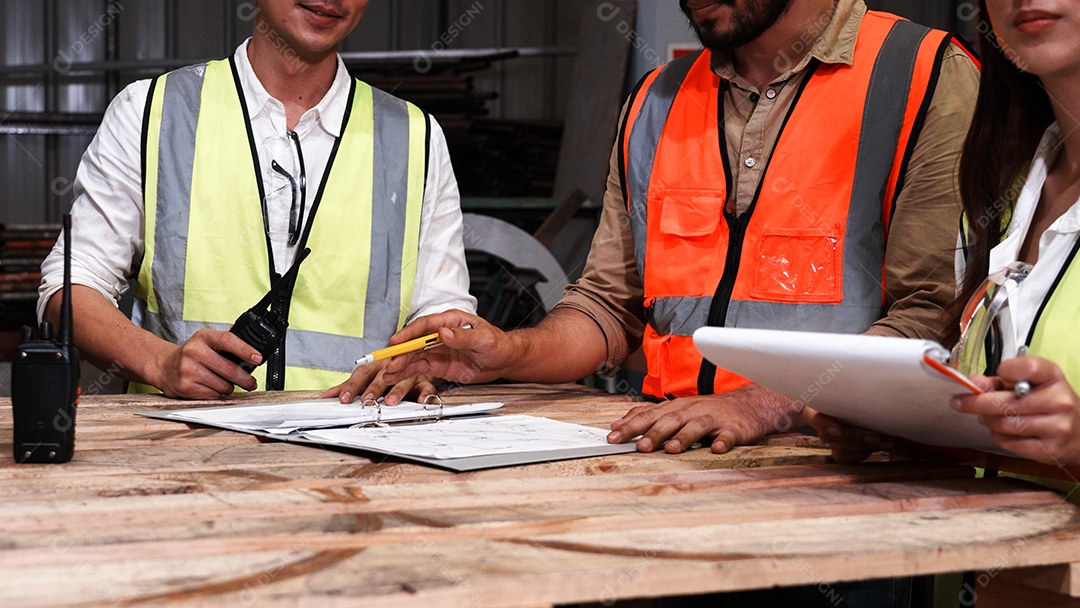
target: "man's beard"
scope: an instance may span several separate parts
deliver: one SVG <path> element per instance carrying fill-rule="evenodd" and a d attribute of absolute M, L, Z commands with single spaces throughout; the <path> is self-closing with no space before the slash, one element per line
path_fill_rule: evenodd
<path fill-rule="evenodd" d="M 730 27 L 722 31 L 716 31 L 716 20 L 708 19 L 699 24 L 694 19 L 688 5 L 689 0 L 680 0 L 680 6 L 704 47 L 713 51 L 726 51 L 743 46 L 760 36 L 773 25 L 788 8 L 793 0 L 746 0 L 750 8 L 735 10 Z M 734 8 L 739 0 L 717 0 L 717 4 L 724 4 Z"/>

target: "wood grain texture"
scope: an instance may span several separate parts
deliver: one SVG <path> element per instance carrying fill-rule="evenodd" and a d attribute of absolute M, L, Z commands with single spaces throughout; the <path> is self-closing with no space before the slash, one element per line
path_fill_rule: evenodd
<path fill-rule="evenodd" d="M 882 461 L 853 466 L 832 465 L 817 439 L 788 434 L 720 456 L 701 448 L 682 455 L 628 454 L 456 474 L 378 457 L 259 440 L 247 435 L 144 418 L 134 412 L 194 406 L 156 396 L 85 396 L 78 412 L 76 458 L 62 466 L 13 464 L 9 401 L 0 402 L 0 606 L 83 606 L 140 604 L 289 606 L 316 602 L 320 605 L 510 607 L 546 606 L 929 573 L 973 570 L 999 586 L 1011 569 L 1028 568 L 1041 593 L 1070 593 L 1072 570 L 1061 565 L 1080 561 L 1080 514 L 1056 492 L 1011 479 L 974 479 L 970 468 L 942 464 Z M 604 428 L 631 407 L 631 400 L 574 386 L 495 385 L 451 390 L 445 402 L 506 400 L 508 413 L 531 413 Z M 311 397 L 314 393 L 242 395 L 235 403 Z"/>

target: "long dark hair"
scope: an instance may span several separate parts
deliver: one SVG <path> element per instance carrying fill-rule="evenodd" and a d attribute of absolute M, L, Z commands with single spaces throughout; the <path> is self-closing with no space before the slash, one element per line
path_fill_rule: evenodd
<path fill-rule="evenodd" d="M 945 310 L 948 317 L 947 337 L 954 342 L 959 336 L 959 318 L 964 306 L 989 273 L 989 252 L 1003 237 L 1002 216 L 1010 211 L 1018 193 L 1014 187 L 1024 166 L 1033 156 L 1044 132 L 1054 119 L 1049 97 L 1038 78 L 1017 67 L 996 39 L 986 13 L 985 0 L 980 0 L 977 15 L 978 48 L 982 63 L 979 92 L 972 122 L 963 149 L 959 167 L 959 186 L 968 228 L 967 264 L 958 299 Z"/>

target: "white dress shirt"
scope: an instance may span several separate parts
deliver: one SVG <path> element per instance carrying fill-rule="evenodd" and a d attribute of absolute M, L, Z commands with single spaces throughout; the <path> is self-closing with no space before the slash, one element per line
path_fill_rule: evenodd
<path fill-rule="evenodd" d="M 1063 214 L 1055 220 L 1039 238 L 1037 263 L 1033 267 L 1031 273 L 1010 292 L 1005 314 L 1009 314 L 1012 322 L 1013 333 L 1002 337 L 1003 358 L 1011 358 L 1019 346 L 1024 344 L 1036 315 L 1080 234 L 1080 201 L 1077 201 Z M 1005 239 L 990 251 L 989 269 L 993 272 L 1019 259 L 1020 249 L 1025 241 L 1049 171 L 1061 150 L 1063 141 L 1059 126 L 1055 123 L 1047 129 L 1038 147 L 1025 184 L 1015 205 Z M 958 278 L 963 276 L 962 256 L 958 256 Z"/>
<path fill-rule="evenodd" d="M 115 304 L 129 287 L 127 279 L 144 254 L 144 206 L 141 184 L 141 128 L 150 79 L 129 84 L 111 103 L 96 135 L 81 160 L 74 186 L 72 245 L 72 283 L 94 288 Z M 432 118 L 427 182 L 421 219 L 415 288 L 407 320 L 455 308 L 474 313 L 477 301 L 468 293 L 469 277 L 464 256 L 459 192 L 441 127 Z M 254 73 L 247 54 L 248 39 L 234 53 L 267 191 L 267 209 L 275 267 L 280 274 L 290 265 L 297 247 L 287 245 L 292 191 L 271 185 L 283 179 L 271 170 L 271 160 L 282 153 L 268 143 L 288 140 L 285 105 L 270 96 Z M 307 202 L 302 226 L 306 224 L 333 145 L 343 128 L 342 120 L 350 89 L 350 76 L 339 56 L 335 81 L 321 101 L 303 114 L 293 131 L 299 136 L 307 179 Z M 63 286 L 63 241 L 61 237 L 43 264 L 37 311 L 40 321 L 49 298 Z"/>

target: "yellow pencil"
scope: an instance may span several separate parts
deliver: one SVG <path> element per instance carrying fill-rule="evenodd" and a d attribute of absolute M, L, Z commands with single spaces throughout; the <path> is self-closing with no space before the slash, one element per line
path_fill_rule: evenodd
<path fill-rule="evenodd" d="M 381 349 L 365 355 L 355 361 L 355 365 L 365 365 L 373 363 L 380 360 L 415 351 L 430 348 L 441 344 L 441 340 L 438 333 L 433 333 L 400 344 Z M 462 329 L 470 329 L 472 325 L 463 325 Z"/>

